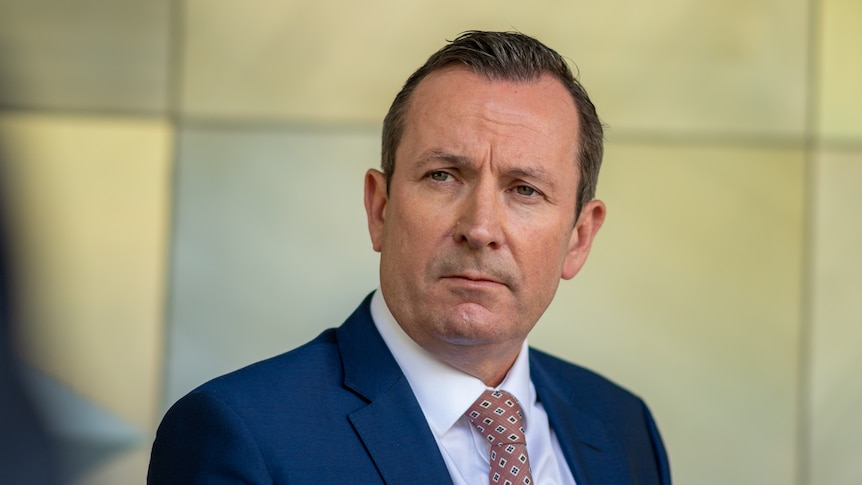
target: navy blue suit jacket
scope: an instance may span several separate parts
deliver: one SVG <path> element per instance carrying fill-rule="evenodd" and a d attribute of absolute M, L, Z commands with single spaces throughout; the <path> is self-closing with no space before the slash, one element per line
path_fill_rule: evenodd
<path fill-rule="evenodd" d="M 374 325 L 369 312 L 369 296 L 340 328 L 327 330 L 311 342 L 291 351 L 207 382 L 181 399 L 168 411 L 159 427 L 152 452 L 148 477 L 148 484 L 233 483 L 258 484 L 452 484 L 449 474 L 430 429 L 408 383 Z M 664 446 L 648 409 L 640 399 L 594 373 L 531 349 L 530 354 L 531 378 L 578 485 L 647 485 L 671 483 Z"/>

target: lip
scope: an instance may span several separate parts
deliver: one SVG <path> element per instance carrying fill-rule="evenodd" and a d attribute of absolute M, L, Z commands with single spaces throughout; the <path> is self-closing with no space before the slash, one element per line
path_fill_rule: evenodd
<path fill-rule="evenodd" d="M 466 273 L 462 274 L 443 275 L 443 279 L 461 280 L 468 284 L 487 285 L 505 285 L 505 283 L 496 278 L 488 275 L 476 273 Z"/>

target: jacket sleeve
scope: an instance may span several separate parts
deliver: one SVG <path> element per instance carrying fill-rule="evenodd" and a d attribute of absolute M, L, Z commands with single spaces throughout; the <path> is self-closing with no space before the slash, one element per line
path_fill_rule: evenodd
<path fill-rule="evenodd" d="M 254 437 L 237 413 L 223 401 L 205 392 L 195 391 L 180 400 L 168 411 L 158 429 L 152 451 L 146 483 L 151 485 L 172 484 L 206 484 L 210 483 L 231 484 L 269 484 L 273 482 Z"/>

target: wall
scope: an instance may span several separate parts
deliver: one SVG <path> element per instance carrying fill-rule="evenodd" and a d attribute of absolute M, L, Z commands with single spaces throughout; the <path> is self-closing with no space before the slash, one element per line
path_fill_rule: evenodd
<path fill-rule="evenodd" d="M 599 371 L 642 395 L 653 409 L 665 438 L 677 483 L 856 484 L 862 476 L 862 386 L 855 384 L 861 365 L 862 222 L 857 213 L 862 204 L 862 62 L 862 6 L 854 0 L 674 0 L 601 2 L 513 1 L 368 2 L 101 0 L 0 0 L 0 148 L 7 163 L 3 185 L 12 202 L 21 298 L 20 345 L 38 396 L 55 404 L 48 411 L 75 484 L 143 482 L 153 430 L 166 406 L 205 379 L 298 345 L 341 320 L 378 283 L 361 205 L 363 172 L 378 164 L 380 122 L 400 83 L 445 40 L 466 29 L 517 29 L 538 37 L 574 61 L 609 130 L 599 194 L 610 211 L 585 270 L 561 290 L 531 337 L 532 344 Z"/>

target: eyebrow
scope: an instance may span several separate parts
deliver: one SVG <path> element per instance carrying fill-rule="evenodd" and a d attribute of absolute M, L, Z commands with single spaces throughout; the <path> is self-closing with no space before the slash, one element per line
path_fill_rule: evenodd
<path fill-rule="evenodd" d="M 507 171 L 508 175 L 518 178 L 529 180 L 534 180 L 547 187 L 555 187 L 554 178 L 550 177 L 545 170 L 539 167 L 525 167 L 523 168 L 514 168 Z"/>
<path fill-rule="evenodd" d="M 424 152 L 418 157 L 418 167 L 423 167 L 423 166 L 433 162 L 444 161 L 459 167 L 472 165 L 474 161 L 469 157 L 452 154 L 441 149 L 437 148 L 438 149 L 431 149 Z"/>
<path fill-rule="evenodd" d="M 456 167 L 468 167 L 476 165 L 471 157 L 453 154 L 438 148 L 427 150 L 420 155 L 418 159 L 417 167 L 421 168 L 428 164 L 435 162 L 443 161 L 451 164 Z M 539 183 L 549 187 L 555 186 L 554 179 L 542 167 L 536 166 L 509 167 L 505 172 L 510 177 L 537 181 Z"/>

